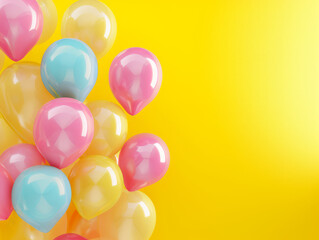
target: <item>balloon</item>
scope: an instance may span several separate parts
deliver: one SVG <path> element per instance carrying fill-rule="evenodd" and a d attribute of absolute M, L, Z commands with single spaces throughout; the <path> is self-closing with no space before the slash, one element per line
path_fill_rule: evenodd
<path fill-rule="evenodd" d="M 152 134 L 138 134 L 129 139 L 124 145 L 120 152 L 119 161 L 119 166 L 123 172 L 124 183 L 128 191 L 135 191 L 139 189 L 150 185 L 160 180 L 165 174 L 169 166 L 170 158 L 168 147 L 162 139 Z"/>
<path fill-rule="evenodd" d="M 33 166 L 40 165 L 45 165 L 46 163 L 44 159 L 35 146 L 30 144 L 20 144 L 13 146 L 5 151 L 0 157 L 0 162 L 7 170 L 10 175 L 14 181 L 23 171 Z"/>
<path fill-rule="evenodd" d="M 98 221 L 98 217 L 96 217 L 90 220 L 87 220 L 81 217 L 77 211 L 74 211 L 74 212 L 71 219 L 69 223 L 68 232 L 78 234 L 86 238 L 91 239 L 99 238 L 100 237 L 99 230 Z"/>
<path fill-rule="evenodd" d="M 11 192 L 13 184 L 13 181 L 11 177 L 5 168 L 0 164 L 0 220 L 6 220 L 10 215 L 13 209 L 11 199 Z"/>
<path fill-rule="evenodd" d="M 1 70 L 4 64 L 5 58 L 5 56 L 2 52 L 1 50 L 0 52 L 0 70 Z"/>
<path fill-rule="evenodd" d="M 145 49 L 139 48 L 131 48 L 122 52 L 116 56 L 111 65 L 109 73 L 109 81 L 111 89 L 115 97 L 127 112 L 132 115 L 136 115 L 138 113 L 155 98 L 160 88 L 162 80 L 162 71 L 160 63 L 154 54 Z"/>
<path fill-rule="evenodd" d="M 120 199 L 113 208 L 108 211 L 100 216 L 99 227 L 100 229 L 101 239 L 124 240 L 148 240 L 151 236 L 155 227 L 156 221 L 156 213 L 155 208 L 151 200 L 143 193 L 138 191 L 132 192 L 124 191 Z"/>
<path fill-rule="evenodd" d="M 58 237 L 53 240 L 89 240 L 76 234 L 70 233 L 67 234 L 65 234 Z"/>
<path fill-rule="evenodd" d="M 27 143 L 34 143 L 33 136 L 33 126 L 36 114 L 45 103 L 53 99 L 53 98 L 44 87 L 41 80 L 40 71 L 40 65 L 33 63 L 16 63 L 4 70 L 0 76 L 0 110 L 6 120 L 19 136 L 22 139 Z"/>
<path fill-rule="evenodd" d="M 93 138 L 94 132 L 94 120 L 88 108 L 82 102 L 69 98 L 59 98 L 51 101 L 43 106 L 37 115 L 34 126 L 34 137 L 36 145 L 40 152 L 49 163 L 53 166 L 61 169 L 67 167 L 79 158 L 88 148 Z"/>
<path fill-rule="evenodd" d="M 0 114 L 0 153 L 1 154 L 8 148 L 22 142 L 16 134 L 10 127 Z"/>
<path fill-rule="evenodd" d="M 71 172 L 69 178 L 72 190 L 72 200 L 79 214 L 84 218 L 89 220 L 94 218 L 108 210 L 118 201 L 123 189 L 123 182 L 121 172 L 118 166 L 114 162 L 114 161 L 106 157 L 96 155 L 82 158 L 74 167 Z"/>
<path fill-rule="evenodd" d="M 62 38 L 75 38 L 81 40 L 90 46 L 93 51 L 98 58 L 103 57 L 110 49 L 114 43 L 117 31 L 117 27 L 116 20 L 111 10 L 103 3 L 97 0 L 79 0 L 71 5 L 65 13 L 62 22 Z"/>
<path fill-rule="evenodd" d="M 54 42 L 46 51 L 43 57 L 41 65 L 41 74 L 43 83 L 47 89 L 55 98 L 62 97 L 68 97 L 76 99 L 83 102 L 86 98 L 94 86 L 97 78 L 97 74 L 98 70 L 97 65 L 97 60 L 92 50 L 83 42 L 75 39 L 61 39 L 61 40 Z"/>
<path fill-rule="evenodd" d="M 51 240 L 58 236 L 67 232 L 67 218 L 65 214 L 54 227 L 51 231 L 47 233 L 43 233 L 37 230 L 33 227 L 24 221 L 19 217 L 14 210 L 8 220 L 0 222 L 0 239 L 21 240 Z"/>
<path fill-rule="evenodd" d="M 13 206 L 18 215 L 26 222 L 38 230 L 45 233 L 49 232 L 61 218 L 65 213 L 69 206 L 71 199 L 71 190 L 69 181 L 62 171 L 56 168 L 49 166 L 35 166 L 26 170 L 18 176 L 13 186 L 12 193 L 12 200 Z"/>
<path fill-rule="evenodd" d="M 90 110 L 93 116 L 95 129 L 94 130 L 94 137 L 92 142 L 85 155 L 96 155 L 111 156 L 115 154 L 120 150 L 124 143 L 126 139 L 128 129 L 128 125 L 126 117 L 124 111 L 120 107 L 113 103 L 106 101 L 103 100 L 99 101 L 94 101 L 87 104 L 87 106 Z"/>
<path fill-rule="evenodd" d="M 43 16 L 40 8 L 36 0 L 2 0 L 0 3 L 0 47 L 8 57 L 14 61 L 18 61 L 22 59 L 36 44 L 41 36 L 43 24 Z"/>
<path fill-rule="evenodd" d="M 53 1 L 51 0 L 37 0 L 43 14 L 43 28 L 41 36 L 38 42 L 38 43 L 42 43 L 46 41 L 52 36 L 55 31 L 57 24 L 58 19 L 58 15 L 56 7 Z"/>

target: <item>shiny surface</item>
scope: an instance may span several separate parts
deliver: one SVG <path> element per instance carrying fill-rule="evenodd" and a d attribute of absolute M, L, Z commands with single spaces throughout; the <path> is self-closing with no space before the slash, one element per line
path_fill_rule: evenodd
<path fill-rule="evenodd" d="M 11 199 L 11 192 L 13 184 L 13 181 L 7 170 L 0 164 L 0 221 L 2 220 L 6 220 L 10 215 L 13 209 Z"/>
<path fill-rule="evenodd" d="M 24 171 L 15 181 L 12 191 L 12 201 L 14 209 L 21 218 L 29 224 L 41 232 L 48 233 L 64 215 L 69 206 L 71 199 L 71 189 L 69 181 L 62 171 L 56 168 L 49 166 L 34 166 Z"/>
<path fill-rule="evenodd" d="M 115 17 L 112 12 L 110 8 L 100 1 L 96 0 L 79 0 L 72 4 L 67 10 L 64 15 L 62 22 L 62 38 L 75 38 L 80 40 L 84 42 L 89 45 L 94 52 L 98 59 L 104 56 L 110 49 L 114 43 L 117 31 L 117 26 Z"/>
<path fill-rule="evenodd" d="M 121 195 L 123 188 L 123 183 L 121 171 L 114 161 L 106 157 L 96 155 L 82 158 L 80 160 L 74 167 L 70 173 L 69 178 L 72 190 L 72 200 L 79 214 L 84 218 L 89 220 L 94 218 L 111 208 L 118 200 Z"/>
<path fill-rule="evenodd" d="M 42 59 L 41 66 L 41 74 L 43 83 L 47 89 L 55 98 L 64 97 L 74 98 L 83 102 L 94 86 L 97 78 L 98 69 L 97 64 L 97 60 L 92 50 L 83 42 L 75 39 L 61 39 L 61 40 L 54 42 L 46 51 Z"/>
<path fill-rule="evenodd" d="M 88 108 L 84 104 L 77 100 L 69 98 L 59 98 L 51 101 L 43 106 L 37 115 L 34 126 L 34 137 L 36 145 L 40 152 L 49 163 L 53 166 L 61 169 L 67 167 L 79 158 L 88 148 L 93 138 L 94 132 L 94 120 Z"/>
<path fill-rule="evenodd" d="M 68 228 L 68 232 L 71 233 L 75 233 L 89 239 L 93 239 L 100 238 L 99 227 L 98 221 L 98 217 L 92 218 L 94 219 L 87 220 L 81 217 L 79 213 L 75 210 L 69 222 Z"/>
<path fill-rule="evenodd" d="M 87 239 L 79 235 L 71 233 L 67 233 L 69 234 L 65 234 L 58 237 L 53 240 L 87 240 Z"/>
<path fill-rule="evenodd" d="M 128 125 L 126 116 L 123 110 L 117 105 L 113 103 L 103 100 L 90 102 L 87 105 L 93 116 L 94 120 L 94 137 L 90 146 L 85 154 L 88 155 L 100 155 L 107 156 L 111 157 L 119 151 L 123 145 L 126 139 L 128 129 Z"/>
<path fill-rule="evenodd" d="M 37 0 L 43 14 L 43 26 L 42 33 L 38 42 L 38 43 L 42 43 L 48 40 L 53 34 L 56 29 L 58 20 L 58 15 L 56 7 L 53 1 L 54 0 Z"/>
<path fill-rule="evenodd" d="M 158 60 L 154 54 L 147 50 L 142 48 L 131 48 L 122 52 L 115 57 L 111 65 L 109 72 L 109 83 L 112 91 L 115 97 L 127 112 L 132 115 L 136 115 L 155 98 L 160 89 L 162 81 L 162 69 Z"/>
<path fill-rule="evenodd" d="M 148 196 L 143 193 L 138 191 L 132 192 L 124 191 L 122 194 L 120 199 L 113 208 L 108 211 L 100 216 L 100 220 L 99 225 L 100 227 L 101 239 L 124 240 L 146 240 L 150 239 L 155 227 L 156 221 L 156 213 L 155 208 L 152 202 Z"/>
<path fill-rule="evenodd" d="M 0 76 L 0 110 L 3 116 L 12 128 L 19 136 L 22 139 L 27 143 L 34 144 L 33 135 L 33 127 L 35 118 L 37 113 L 44 104 L 53 99 L 53 98 L 45 88 L 42 83 L 40 72 L 40 65 L 35 63 L 15 63 L 4 70 Z"/>
<path fill-rule="evenodd" d="M 4 64 L 5 59 L 5 55 L 0 49 L 0 71 L 1 71 Z"/>
<path fill-rule="evenodd" d="M 43 23 L 43 17 L 42 12 L 36 0 L 0 0 L 0 47 L 8 57 L 14 61 L 18 61 L 22 59 L 36 44 L 40 37 L 42 31 Z"/>
<path fill-rule="evenodd" d="M 124 182 L 127 190 L 131 191 L 135 191 L 139 189 L 150 185 L 160 180 L 164 176 L 168 169 L 170 161 L 170 156 L 168 148 L 164 141 L 160 138 L 152 134 L 138 134 L 131 138 L 126 142 L 121 150 L 119 157 L 119 166 L 123 174 Z"/>
<path fill-rule="evenodd" d="M 6 150 L 11 147 L 22 142 L 18 136 L 17 135 L 3 118 L 0 114 L 0 154 L 1 154 Z"/>
<path fill-rule="evenodd" d="M 8 149 L 0 155 L 0 162 L 7 170 L 11 177 L 12 177 L 13 181 L 25 170 L 33 166 L 40 165 L 45 165 L 46 163 L 45 159 L 42 156 L 34 145 L 28 144 L 18 144 Z"/>
<path fill-rule="evenodd" d="M 14 210 L 8 220 L 0 222 L 0 239 L 7 240 L 51 240 L 58 236 L 65 233 L 67 230 L 67 217 L 68 216 L 64 215 L 53 228 L 48 233 L 44 233 L 39 231 L 24 221 L 19 217 Z"/>

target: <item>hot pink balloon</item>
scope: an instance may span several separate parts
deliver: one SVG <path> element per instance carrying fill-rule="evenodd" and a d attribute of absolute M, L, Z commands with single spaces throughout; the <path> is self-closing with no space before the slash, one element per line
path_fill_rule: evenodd
<path fill-rule="evenodd" d="M 124 183 L 128 191 L 135 191 L 139 189 L 150 185 L 160 180 L 164 176 L 168 169 L 170 160 L 170 156 L 168 148 L 164 141 L 160 138 L 152 134 L 139 134 L 131 138 L 126 142 L 121 150 L 119 158 L 119 166 L 123 172 Z"/>
<path fill-rule="evenodd" d="M 72 233 L 67 233 L 69 234 L 65 234 L 58 237 L 53 240 L 88 240 L 88 239 L 76 234 Z"/>
<path fill-rule="evenodd" d="M 122 52 L 116 56 L 111 65 L 109 73 L 109 81 L 111 89 L 115 97 L 127 112 L 132 115 L 136 115 L 138 113 L 155 98 L 160 88 L 162 80 L 162 69 L 158 60 L 154 54 L 145 49 L 139 48 L 131 48 Z"/>
<path fill-rule="evenodd" d="M 14 181 L 23 171 L 33 166 L 40 165 L 44 165 L 46 164 L 45 160 L 34 145 L 30 144 L 19 144 L 11 147 L 1 154 L 0 158 L 0 162 L 7 170 Z"/>
<path fill-rule="evenodd" d="M 94 132 L 94 120 L 90 111 L 83 103 L 77 100 L 69 98 L 59 98 L 51 101 L 44 105 L 38 113 L 34 125 L 34 138 L 37 148 L 47 161 L 53 166 L 61 169 L 67 167 L 79 158 L 88 148 L 93 138 Z"/>
<path fill-rule="evenodd" d="M 7 220 L 13 210 L 13 208 L 11 198 L 11 193 L 13 185 L 13 181 L 7 170 L 0 164 L 0 220 Z"/>
<path fill-rule="evenodd" d="M 42 32 L 43 22 L 43 17 L 42 12 L 36 0 L 0 0 L 0 47 L 7 56 L 14 61 L 18 61 L 22 59 L 36 44 L 40 37 Z"/>

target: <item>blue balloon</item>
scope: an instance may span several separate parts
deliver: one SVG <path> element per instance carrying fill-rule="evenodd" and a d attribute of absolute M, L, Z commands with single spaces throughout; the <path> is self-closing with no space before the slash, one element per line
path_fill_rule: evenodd
<path fill-rule="evenodd" d="M 41 66 L 41 74 L 42 80 L 46 88 L 55 98 L 62 97 L 68 97 L 76 99 L 83 102 L 86 98 L 94 86 L 97 78 L 98 68 L 97 60 L 93 52 L 88 45 L 81 41 L 76 39 L 62 39 L 53 43 L 46 51 L 42 59 Z"/>
<path fill-rule="evenodd" d="M 68 179 L 62 171 L 54 167 L 48 166 L 35 166 L 26 170 L 20 174 L 13 185 L 12 194 L 12 200 L 13 206 L 18 215 L 26 222 L 38 230 L 45 233 L 49 232 L 66 212 L 69 206 L 71 199 L 71 188 Z"/>

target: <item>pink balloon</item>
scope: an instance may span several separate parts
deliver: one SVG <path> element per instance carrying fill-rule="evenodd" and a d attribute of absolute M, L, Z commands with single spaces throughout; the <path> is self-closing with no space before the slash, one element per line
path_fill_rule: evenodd
<path fill-rule="evenodd" d="M 111 89 L 115 97 L 127 112 L 132 115 L 136 115 L 138 113 L 155 98 L 160 88 L 162 80 L 162 71 L 160 63 L 154 54 L 145 49 L 139 48 L 130 48 L 120 53 L 112 62 L 109 73 L 109 81 Z"/>
<path fill-rule="evenodd" d="M 124 180 L 124 183 L 128 191 L 135 191 L 139 189 L 150 185 L 160 180 L 164 176 L 168 169 L 170 160 L 170 156 L 168 148 L 164 141 L 160 138 L 152 134 L 140 134 L 132 137 L 126 142 L 121 150 L 119 158 L 119 167 L 121 168 Z"/>
<path fill-rule="evenodd" d="M 60 169 L 67 167 L 79 158 L 88 148 L 93 138 L 94 132 L 94 120 L 90 111 L 84 104 L 77 100 L 69 98 L 59 98 L 51 101 L 44 105 L 38 113 L 34 125 L 34 137 L 37 148 L 44 157 L 51 165 Z"/>
<path fill-rule="evenodd" d="M 65 234 L 58 237 L 53 240 L 87 240 L 87 238 L 85 238 L 79 235 L 72 233 L 67 233 L 69 234 Z"/>
<path fill-rule="evenodd" d="M 23 171 L 33 166 L 40 165 L 44 165 L 46 164 L 45 160 L 34 145 L 30 144 L 19 144 L 11 147 L 1 154 L 0 158 L 0 162 L 7 170 L 14 181 Z"/>
<path fill-rule="evenodd" d="M 41 36 L 43 24 L 43 17 L 42 12 L 36 0 L 0 0 L 0 47 L 7 56 L 14 61 L 18 61 L 22 59 L 35 45 Z"/>
<path fill-rule="evenodd" d="M 13 185 L 13 181 L 7 170 L 0 164 L 0 220 L 7 220 L 13 210 L 13 208 L 11 198 L 11 193 Z"/>

